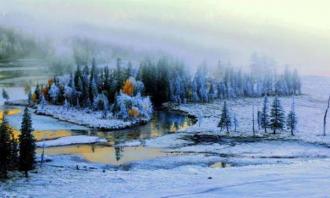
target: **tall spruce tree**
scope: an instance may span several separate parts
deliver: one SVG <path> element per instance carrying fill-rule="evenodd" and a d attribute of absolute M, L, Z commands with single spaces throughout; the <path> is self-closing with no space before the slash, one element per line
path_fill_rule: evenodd
<path fill-rule="evenodd" d="M 12 132 L 11 130 L 10 132 L 11 138 L 10 142 L 11 146 L 11 152 L 10 157 L 9 170 L 17 170 L 18 166 L 19 159 L 18 156 L 18 151 L 19 153 L 18 146 L 18 141 L 17 139 Z"/>
<path fill-rule="evenodd" d="M 269 119 L 268 104 L 268 98 L 266 95 L 264 98 L 262 111 L 261 114 L 261 126 L 264 130 L 266 134 L 267 133 L 267 129 L 269 126 Z"/>
<path fill-rule="evenodd" d="M 292 136 L 294 136 L 294 132 L 296 129 L 298 121 L 297 118 L 295 111 L 295 104 L 294 97 L 293 95 L 292 102 L 291 111 L 289 113 L 287 117 L 287 129 L 289 129 L 291 133 Z"/>
<path fill-rule="evenodd" d="M 36 150 L 35 140 L 32 134 L 33 128 L 32 130 L 32 125 L 31 116 L 29 112 L 28 108 L 25 108 L 22 121 L 21 129 L 21 133 L 19 137 L 19 163 L 19 167 L 21 171 L 24 171 L 26 177 L 28 177 L 28 172 L 29 170 L 33 170 L 35 167 L 35 148 Z"/>
<path fill-rule="evenodd" d="M 10 169 L 11 151 L 11 150 L 10 131 L 8 125 L 7 120 L 6 122 L 5 116 L 3 116 L 3 120 L 0 127 L 0 178 L 7 178 L 7 174 L 9 169 Z"/>
<path fill-rule="evenodd" d="M 274 99 L 272 106 L 270 118 L 270 127 L 273 131 L 273 132 L 275 135 L 277 130 L 281 130 L 284 128 L 285 124 L 285 114 L 280 102 L 280 101 L 277 96 Z"/>
<path fill-rule="evenodd" d="M 229 133 L 229 129 L 231 128 L 232 124 L 232 123 L 229 110 L 227 106 L 227 102 L 225 100 L 223 107 L 220 121 L 218 125 L 221 129 L 222 131 L 225 127 L 227 133 Z"/>

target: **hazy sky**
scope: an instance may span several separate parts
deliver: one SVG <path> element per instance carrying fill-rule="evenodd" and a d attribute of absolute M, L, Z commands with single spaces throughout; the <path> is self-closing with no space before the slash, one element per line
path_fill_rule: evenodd
<path fill-rule="evenodd" d="M 228 60 L 237 65 L 248 65 L 249 57 L 254 51 L 275 58 L 279 64 L 289 64 L 297 68 L 304 74 L 315 74 L 330 75 L 330 2 L 326 0 L 205 0 L 85 0 L 0 0 L 0 24 L 7 25 L 22 29 L 31 33 L 49 37 L 61 39 L 70 36 L 90 37 L 103 42 L 122 46 L 134 51 L 158 52 L 162 51 L 185 60 L 190 64 L 198 64 L 204 60 L 213 63 L 218 59 Z"/>

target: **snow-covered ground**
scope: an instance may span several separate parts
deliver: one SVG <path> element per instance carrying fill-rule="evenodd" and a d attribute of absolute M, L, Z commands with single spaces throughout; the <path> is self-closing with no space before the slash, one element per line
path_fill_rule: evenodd
<path fill-rule="evenodd" d="M 46 105 L 42 107 L 40 105 L 36 111 L 37 114 L 50 116 L 59 120 L 73 123 L 92 128 L 96 128 L 106 130 L 113 130 L 122 129 L 141 124 L 150 120 L 144 119 L 138 119 L 130 121 L 125 121 L 120 119 L 110 118 L 109 117 L 104 118 L 102 112 L 96 112 L 84 109 L 80 110 L 73 108 L 69 108 L 62 106 Z"/>
<path fill-rule="evenodd" d="M 74 136 L 62 137 L 54 140 L 50 140 L 42 141 L 37 142 L 37 147 L 47 147 L 58 146 L 62 146 L 76 144 L 82 144 L 99 143 L 103 143 L 108 141 L 106 139 L 93 136 L 90 136 L 80 135 L 78 136 Z"/>
<path fill-rule="evenodd" d="M 291 137 L 288 131 L 281 131 L 279 137 L 291 139 L 298 139 L 310 142 L 325 143 L 330 143 L 330 136 L 324 137 L 322 136 L 323 130 L 323 118 L 328 99 L 330 92 L 330 79 L 325 77 L 305 77 L 303 81 L 303 94 L 305 95 L 295 97 L 295 107 L 298 118 L 298 127 L 295 137 Z M 184 111 L 199 118 L 199 122 L 194 126 L 185 131 L 187 132 L 207 132 L 221 134 L 223 135 L 226 132 L 221 132 L 217 125 L 219 123 L 223 102 L 218 100 L 214 102 L 206 104 L 184 104 L 177 107 L 178 110 Z M 230 100 L 226 102 L 230 108 L 232 113 L 236 115 L 239 125 L 237 129 L 237 133 L 231 132 L 232 136 L 252 136 L 252 107 L 254 102 L 255 108 L 255 113 L 262 110 L 263 98 L 246 98 L 244 99 Z M 287 114 L 291 108 L 292 98 L 290 97 L 281 97 L 280 100 Z M 257 123 L 255 123 L 258 135 L 264 135 L 263 129 L 257 129 Z M 273 98 L 269 98 L 269 105 L 271 105 Z M 326 130 L 330 133 L 330 125 L 328 125 Z M 268 133 L 272 133 L 269 129 Z"/>
<path fill-rule="evenodd" d="M 33 129 L 36 130 L 40 131 L 51 130 L 88 130 L 88 128 L 70 123 L 63 121 L 59 121 L 56 119 L 49 117 L 45 116 L 37 115 L 33 113 L 33 110 L 30 110 L 32 117 L 33 123 L 32 121 Z M 23 107 L 19 107 L 20 111 L 19 113 L 13 115 L 7 116 L 7 119 L 10 125 L 17 129 L 20 129 L 22 118 L 23 113 L 24 111 Z"/>
<path fill-rule="evenodd" d="M 226 168 L 222 169 L 218 168 L 208 168 L 190 165 L 169 169 L 148 170 L 144 169 L 129 171 L 120 171 L 84 168 L 79 169 L 63 167 L 49 167 L 40 169 L 37 173 L 33 173 L 29 179 L 19 178 L 6 183 L 0 186 L 0 196 L 19 197 L 126 197 L 196 197 L 327 197 L 330 193 L 330 161 L 328 160 L 315 160 L 290 164 L 249 166 Z"/>
<path fill-rule="evenodd" d="M 235 112 L 240 122 L 237 134 L 233 133 L 229 136 L 222 136 L 218 139 L 213 139 L 215 134 L 222 134 L 216 126 L 219 120 L 223 100 L 208 104 L 186 104 L 177 108 L 200 118 L 200 122 L 180 133 L 176 133 L 143 141 L 135 141 L 124 143 L 120 146 L 138 146 L 142 144 L 147 147 L 158 147 L 172 154 L 168 156 L 132 162 L 118 166 L 87 163 L 81 159 L 73 160 L 72 156 L 52 156 L 53 161 L 38 169 L 38 173 L 32 173 L 30 178 L 26 179 L 18 176 L 0 185 L 0 196 L 35 197 L 327 197 L 330 193 L 329 187 L 330 183 L 330 138 L 321 136 L 322 130 L 322 120 L 327 98 L 330 91 L 330 78 L 320 77 L 306 77 L 303 81 L 303 91 L 305 95 L 296 97 L 296 109 L 299 120 L 298 129 L 295 137 L 291 137 L 288 132 L 283 131 L 280 135 L 274 135 L 264 136 L 262 129 L 258 133 L 259 138 L 251 138 L 252 132 L 251 120 L 252 103 L 256 103 L 256 109 L 261 109 L 262 99 L 239 99 L 228 103 L 233 112 Z M 280 98 L 286 111 L 290 108 L 292 98 Z M 194 141 L 196 134 L 207 138 L 198 142 Z"/>

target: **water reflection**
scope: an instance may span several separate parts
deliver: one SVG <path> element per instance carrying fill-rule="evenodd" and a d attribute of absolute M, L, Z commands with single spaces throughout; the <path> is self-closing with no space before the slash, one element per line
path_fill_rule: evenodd
<path fill-rule="evenodd" d="M 108 143 L 105 145 L 76 145 L 46 148 L 45 153 L 47 155 L 70 154 L 76 154 L 81 156 L 85 159 L 92 162 L 103 163 L 120 164 L 132 161 L 148 159 L 167 155 L 158 149 L 150 148 L 143 148 L 145 138 L 146 139 L 162 136 L 169 133 L 175 133 L 177 130 L 189 127 L 193 122 L 188 116 L 171 112 L 155 112 L 153 120 L 145 125 L 123 130 L 104 132 L 89 130 L 37 130 L 33 132 L 33 134 L 37 141 L 54 139 L 62 137 L 78 135 L 85 135 L 98 136 L 107 139 Z M 123 147 L 124 142 L 135 140 L 140 141 L 142 146 L 136 147 Z M 18 108 L 14 109 L 7 109 L 6 111 L 8 115 L 17 115 L 22 111 Z M 20 132 L 13 127 L 14 134 L 17 138 Z M 1 112 L 0 116 L 3 116 L 4 111 Z M 41 149 L 37 151 L 41 154 Z M 34 120 L 32 121 L 36 122 L 39 120 Z M 54 122 L 58 122 L 55 119 Z"/>
<path fill-rule="evenodd" d="M 180 129 L 186 128 L 192 125 L 193 123 L 192 119 L 188 118 L 188 116 L 176 113 L 170 112 L 156 112 L 152 121 L 145 125 L 123 130 L 118 131 L 106 132 L 91 132 L 88 134 L 96 135 L 100 137 L 106 138 L 111 145 L 116 145 L 124 142 L 130 140 L 139 140 L 143 143 L 143 140 L 161 136 L 166 135 L 164 134 L 174 133 Z"/>
<path fill-rule="evenodd" d="M 168 156 L 169 154 L 163 152 L 159 149 L 139 146 L 140 147 L 119 147 L 115 146 L 115 147 L 103 145 L 70 145 L 72 146 L 53 147 L 45 148 L 45 155 L 54 155 L 67 154 L 78 155 L 82 157 L 86 160 L 91 162 L 108 164 L 119 165 L 135 161 L 151 159 L 158 157 Z M 37 152 L 40 153 L 42 152 L 42 149 L 38 149 Z"/>
<path fill-rule="evenodd" d="M 123 130 L 107 132 L 91 131 L 71 131 L 71 135 L 85 134 L 86 135 L 95 135 L 107 139 L 108 141 L 107 145 L 75 145 L 58 147 L 46 148 L 45 153 L 47 155 L 70 154 L 76 154 L 81 156 L 88 161 L 99 163 L 108 163 L 116 165 L 138 160 L 144 160 L 169 155 L 156 148 L 151 148 L 143 147 L 143 143 L 145 139 L 157 137 L 170 133 L 173 133 L 180 129 L 186 128 L 193 124 L 193 121 L 187 116 L 169 112 L 156 112 L 153 120 L 149 123 L 145 125 Z M 142 142 L 142 146 L 134 147 L 124 147 L 122 143 L 133 140 L 138 140 Z"/>

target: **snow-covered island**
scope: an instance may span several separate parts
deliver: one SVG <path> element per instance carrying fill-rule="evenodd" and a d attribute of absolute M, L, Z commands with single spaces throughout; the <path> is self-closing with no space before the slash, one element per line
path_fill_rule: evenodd
<path fill-rule="evenodd" d="M 28 103 L 36 106 L 35 114 L 50 116 L 59 120 L 68 122 L 92 128 L 103 130 L 116 130 L 144 124 L 152 119 L 153 107 L 149 97 L 145 97 L 140 94 L 144 92 L 144 86 L 143 82 L 135 80 L 131 75 L 131 68 L 125 68 L 124 72 L 119 68 L 113 71 L 106 67 L 101 70 L 96 68 L 95 61 L 90 68 L 86 67 L 82 70 L 78 67 L 73 75 L 58 76 L 50 79 L 46 85 L 37 85 L 33 93 L 29 95 Z"/>

